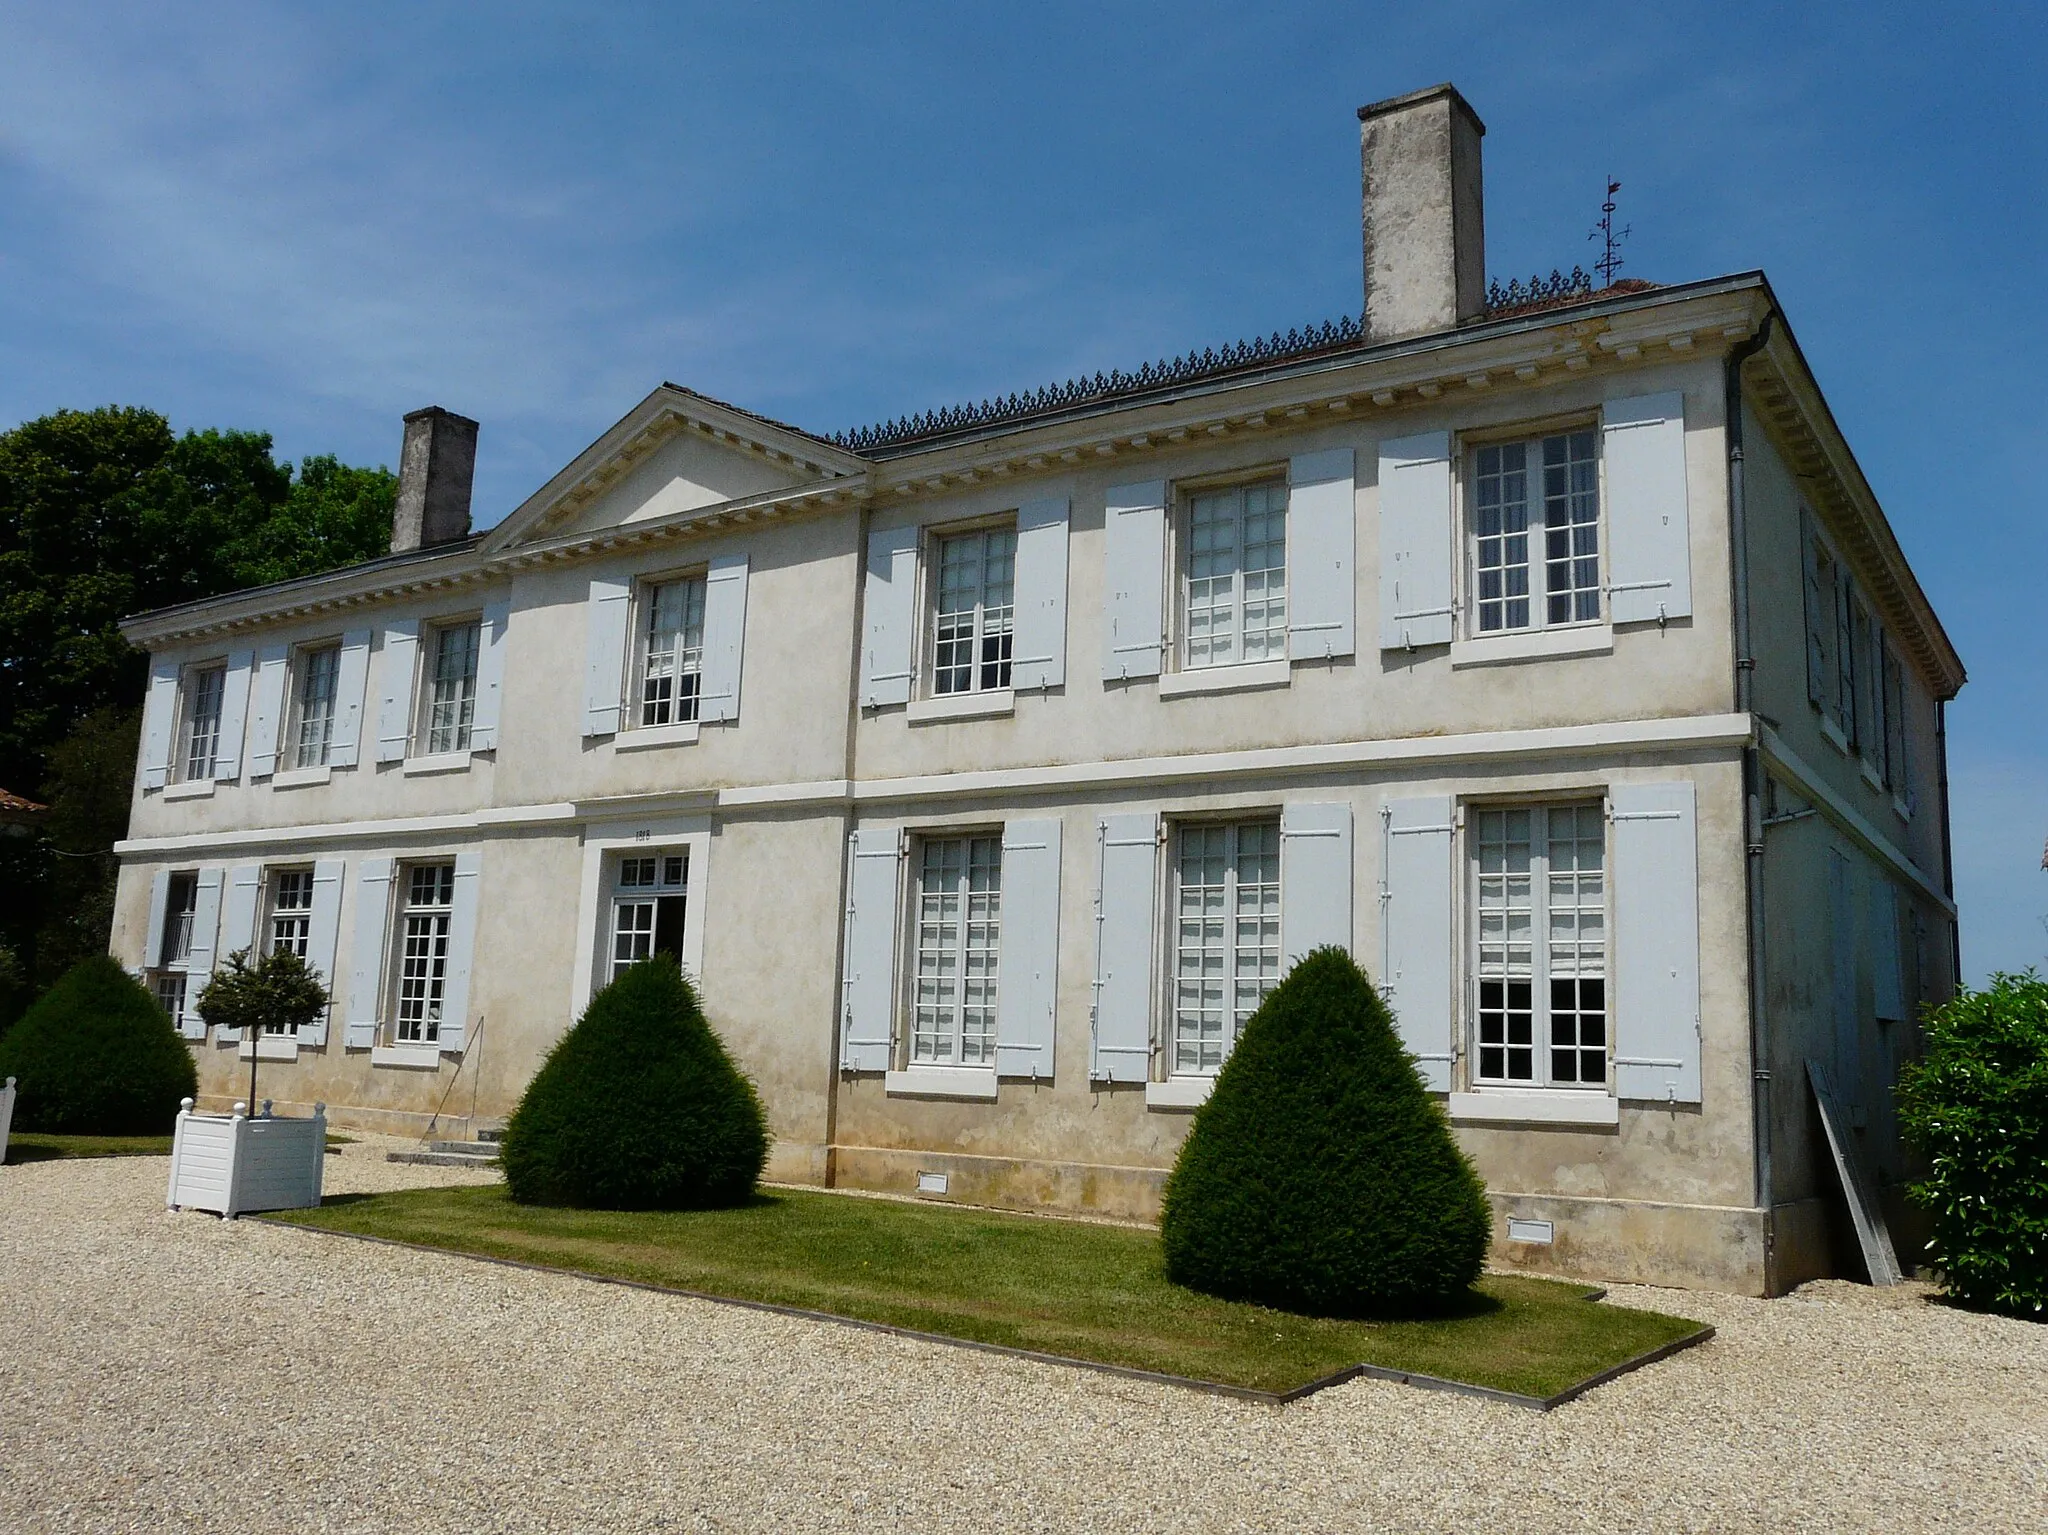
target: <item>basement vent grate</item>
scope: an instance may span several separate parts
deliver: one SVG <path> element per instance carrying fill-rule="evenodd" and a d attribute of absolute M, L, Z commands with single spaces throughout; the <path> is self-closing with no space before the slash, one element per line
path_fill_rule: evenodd
<path fill-rule="evenodd" d="M 1552 1244 L 1554 1240 L 1554 1223 L 1546 1220 L 1510 1217 L 1506 1225 L 1509 1241 L 1543 1244 Z"/>
<path fill-rule="evenodd" d="M 916 1190 L 921 1194 L 929 1194 L 944 1195 L 948 1193 L 949 1183 L 949 1174 L 942 1172 L 919 1171 Z"/>

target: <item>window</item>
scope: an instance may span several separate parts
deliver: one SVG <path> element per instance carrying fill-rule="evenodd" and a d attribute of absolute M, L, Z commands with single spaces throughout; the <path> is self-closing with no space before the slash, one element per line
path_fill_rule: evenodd
<path fill-rule="evenodd" d="M 933 614 L 933 694 L 941 696 L 1009 688 L 1011 683 L 1014 612 L 1014 573 L 1017 535 L 1014 527 L 956 534 L 939 539 Z"/>
<path fill-rule="evenodd" d="M 205 780 L 214 777 L 219 754 L 226 672 L 224 664 L 196 667 L 187 674 L 185 710 L 179 759 L 181 778 L 187 781 Z"/>
<path fill-rule="evenodd" d="M 335 720 L 340 649 L 338 644 L 300 651 L 293 703 L 293 723 L 290 738 L 290 760 L 295 769 L 319 768 L 328 765 Z"/>
<path fill-rule="evenodd" d="M 614 979 L 631 965 L 659 954 L 680 962 L 687 887 L 687 854 L 680 853 L 622 856 L 617 862 L 612 903 L 612 944 L 609 977 Z"/>
<path fill-rule="evenodd" d="M 1907 749 L 1907 725 L 1905 707 L 1905 686 L 1903 665 L 1890 643 L 1886 641 L 1881 643 L 1880 653 L 1883 678 L 1881 694 L 1883 703 L 1884 745 L 1883 781 L 1907 810 L 1912 809 L 1913 793 Z"/>
<path fill-rule="evenodd" d="M 401 947 L 395 1029 L 398 1044 L 438 1043 L 446 983 L 455 876 L 453 863 L 412 865 L 406 872 L 405 899 L 400 922 Z"/>
<path fill-rule="evenodd" d="M 271 875 L 270 914 L 264 940 L 270 953 L 290 952 L 305 960 L 310 950 L 313 874 L 310 869 L 277 870 Z M 296 1036 L 297 1028 L 265 1025 L 265 1035 Z"/>
<path fill-rule="evenodd" d="M 1607 1081 L 1605 872 L 1605 824 L 1601 805 L 1476 809 L 1472 817 L 1475 893 L 1477 1084 L 1600 1086 Z"/>
<path fill-rule="evenodd" d="M 1830 565 L 1833 578 L 1833 600 L 1835 623 L 1833 654 L 1835 665 L 1832 698 L 1832 717 L 1847 749 L 1854 750 L 1857 745 L 1857 649 L 1854 627 L 1855 603 L 1852 578 L 1838 561 Z"/>
<path fill-rule="evenodd" d="M 994 1066 L 1001 912 L 1001 839 L 998 835 L 924 840 L 919 868 L 911 1065 Z"/>
<path fill-rule="evenodd" d="M 183 1025 L 186 1009 L 187 977 L 183 971 L 163 971 L 156 974 L 153 980 L 153 993 L 159 1004 L 169 1016 L 174 1025 Z"/>
<path fill-rule="evenodd" d="M 701 577 L 660 583 L 646 589 L 637 725 L 651 727 L 695 721 L 698 717 L 703 656 L 706 583 Z"/>
<path fill-rule="evenodd" d="M 1189 500 L 1188 549 L 1183 599 L 1186 639 L 1184 663 L 1188 669 L 1279 659 L 1286 657 L 1286 486 L 1277 482 L 1195 493 Z"/>
<path fill-rule="evenodd" d="M 433 630 L 429 695 L 426 726 L 428 756 L 465 752 L 471 749 L 471 733 L 474 719 L 479 656 L 479 625 L 474 620 Z"/>
<path fill-rule="evenodd" d="M 1471 521 L 1475 632 L 1486 634 L 1598 621 L 1602 617 L 1598 473 L 1595 432 L 1589 430 L 1550 435 L 1534 441 L 1484 445 L 1475 452 Z M 1532 469 L 1541 478 L 1540 497 L 1531 490 Z"/>
<path fill-rule="evenodd" d="M 1218 1071 L 1243 1027 L 1280 979 L 1280 838 L 1277 820 L 1233 824 L 1188 824 L 1178 832 L 1172 1074 L 1205 1075 Z"/>
<path fill-rule="evenodd" d="M 153 994 L 175 1024 L 182 1026 L 185 1020 L 187 993 L 186 967 L 192 946 L 198 894 L 198 878 L 195 872 L 173 873 L 168 882 L 163 925 L 149 983 Z"/>

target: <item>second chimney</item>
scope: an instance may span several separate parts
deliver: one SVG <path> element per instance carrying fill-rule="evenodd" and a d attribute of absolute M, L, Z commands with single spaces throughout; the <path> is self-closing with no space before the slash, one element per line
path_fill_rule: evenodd
<path fill-rule="evenodd" d="M 1447 330 L 1485 314 L 1485 278 L 1481 147 L 1484 125 L 1453 85 L 1443 84 L 1360 108 L 1362 169 L 1365 332 L 1368 342 L 1392 341 Z"/>
<path fill-rule="evenodd" d="M 479 423 L 434 405 L 405 415 L 390 552 L 400 553 L 462 539 L 469 534 L 475 452 Z"/>

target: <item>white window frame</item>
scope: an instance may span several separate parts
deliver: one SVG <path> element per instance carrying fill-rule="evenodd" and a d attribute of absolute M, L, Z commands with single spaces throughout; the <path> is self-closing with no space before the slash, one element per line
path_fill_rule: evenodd
<path fill-rule="evenodd" d="M 389 994 L 390 1044 L 400 1047 L 438 1046 L 452 935 L 456 865 L 452 856 L 401 862 L 395 870 Z M 428 871 L 437 871 L 431 894 L 444 898 L 427 902 L 418 899 L 423 883 L 418 877 Z M 421 984 L 418 1017 L 408 1018 L 408 987 L 416 981 Z M 409 953 L 416 940 L 429 946 L 424 954 Z"/>
<path fill-rule="evenodd" d="M 198 898 L 199 872 L 195 870 L 171 870 L 168 880 L 162 930 L 147 936 L 151 947 L 145 967 L 152 993 L 169 1014 L 174 1025 L 183 1025 L 188 999 L 188 963 Z M 177 903 L 181 889 L 187 899 L 182 907 Z M 173 942 L 173 934 L 182 931 L 182 943 Z"/>
<path fill-rule="evenodd" d="M 1280 928 L 1283 899 L 1279 811 L 1260 809 L 1219 817 L 1175 819 L 1167 826 L 1166 847 L 1171 861 L 1167 872 L 1164 920 L 1166 1006 L 1162 1009 L 1165 1031 L 1162 1054 L 1166 1080 L 1212 1079 L 1232 1053 L 1246 1021 L 1277 985 L 1284 968 Z M 1199 1031 L 1191 1041 L 1194 1063 L 1188 1064 L 1183 1049 L 1183 1026 L 1188 1014 L 1213 1011 L 1205 1007 L 1187 1008 L 1186 973 L 1190 953 L 1206 957 L 1210 947 L 1206 940 L 1191 950 L 1186 940 L 1186 871 L 1189 834 L 1222 835 L 1223 885 L 1197 887 L 1222 890 L 1220 963 L 1221 1031 L 1214 1039 Z M 1241 930 L 1243 832 L 1256 828 L 1271 844 L 1253 856 L 1271 857 L 1272 879 L 1259 881 L 1260 908 L 1252 914 L 1258 932 L 1253 973 L 1248 979 L 1241 968 L 1247 951 Z M 1245 985 L 1256 987 L 1256 995 L 1246 1007 Z M 1213 1063 L 1206 1058 L 1210 1044 L 1218 1046 Z"/>
<path fill-rule="evenodd" d="M 1581 793 L 1545 799 L 1471 802 L 1462 810 L 1465 929 L 1464 951 L 1467 1079 L 1474 1091 L 1514 1090 L 1614 1096 L 1614 1050 L 1613 857 L 1611 823 L 1604 795 Z M 1553 1036 L 1552 981 L 1568 978 L 1554 974 L 1549 817 L 1562 811 L 1594 819 L 1599 849 L 1599 975 L 1575 967 L 1572 978 L 1600 982 L 1600 1041 L 1593 1045 L 1580 1038 L 1560 1044 Z M 1495 1046 L 1487 1040 L 1487 1013 L 1507 1010 L 1486 1007 L 1489 974 L 1484 861 L 1485 817 L 1520 813 L 1530 815 L 1527 916 L 1530 1035 L 1526 1046 L 1517 1046 L 1510 1034 Z M 1489 1071 L 1489 1049 L 1527 1048 L 1531 1058 L 1530 1076 L 1511 1076 L 1504 1058 L 1499 1071 Z M 1572 1050 L 1578 1077 L 1567 1080 L 1556 1071 L 1555 1050 Z M 1586 1081 L 1583 1069 L 1597 1059 L 1601 1080 Z M 1582 1018 L 1587 1013 L 1582 992 L 1573 1011 Z"/>
<path fill-rule="evenodd" d="M 706 608 L 708 597 L 708 574 L 703 568 L 643 578 L 636 585 L 630 642 L 628 694 L 621 718 L 624 731 L 661 729 L 697 723 L 701 708 Z M 655 707 L 647 697 L 655 658 L 651 628 L 663 591 L 681 590 L 686 620 L 670 653 L 674 665 L 667 679 L 670 685 L 666 720 L 645 717 Z M 694 606 L 696 643 L 690 644 L 688 614 Z M 696 685 L 684 699 L 681 689 L 685 678 L 695 679 Z"/>
<path fill-rule="evenodd" d="M 289 762 L 285 771 L 308 771 L 330 766 L 334 729 L 340 713 L 340 669 L 342 642 L 338 635 L 332 639 L 300 645 L 293 653 L 290 669 L 286 728 L 279 756 L 280 763 Z M 309 755 L 305 733 L 309 722 L 307 688 L 322 661 L 328 665 L 328 693 L 323 728 L 319 734 L 317 750 Z"/>
<path fill-rule="evenodd" d="M 656 947 L 662 924 L 662 902 L 670 900 L 681 902 L 675 954 L 681 962 L 681 931 L 687 929 L 690 913 L 690 857 L 688 848 L 642 851 L 636 848 L 610 855 L 609 899 L 607 903 L 605 960 L 607 981 L 615 980 L 632 964 L 664 951 Z"/>
<path fill-rule="evenodd" d="M 264 869 L 264 903 L 258 940 L 260 952 L 265 955 L 287 950 L 306 960 L 310 954 L 314 871 L 312 865 L 294 865 Z M 265 1036 L 296 1037 L 299 1028 L 295 1024 L 288 1026 L 265 1025 L 263 1032 Z M 294 897 L 288 905 L 285 897 Z"/>
<path fill-rule="evenodd" d="M 703 977 L 704 915 L 711 868 L 711 825 L 709 816 L 672 816 L 596 822 L 584 833 L 576 934 L 576 957 L 566 1024 L 580 1017 L 593 994 L 611 979 L 612 904 L 617 855 L 685 854 L 687 887 L 681 960 L 684 973 L 696 981 Z"/>
<path fill-rule="evenodd" d="M 225 657 L 187 664 L 181 677 L 172 782 L 204 782 L 214 780 L 222 754 L 221 730 L 224 721 L 228 666 Z M 195 707 L 207 678 L 214 679 L 212 726 L 212 743 L 201 770 L 194 766 L 193 751 L 198 720 Z"/>
<path fill-rule="evenodd" d="M 1174 672 L 1195 677 L 1218 674 L 1231 667 L 1286 667 L 1289 657 L 1289 617 L 1293 595 L 1288 573 L 1292 533 L 1290 497 L 1286 465 L 1266 465 L 1222 478 L 1175 484 L 1173 495 L 1170 614 L 1173 632 L 1167 649 Z M 1236 567 L 1231 573 L 1229 640 L 1232 652 L 1227 659 L 1196 658 L 1194 638 L 1197 581 L 1223 578 L 1196 576 L 1198 501 L 1232 498 Z M 1277 587 L 1269 581 L 1262 588 L 1265 621 L 1261 628 L 1261 655 L 1246 656 L 1245 521 L 1249 515 L 1275 515 L 1279 517 L 1281 564 L 1261 566 L 1257 574 L 1267 577 L 1278 571 Z M 1248 515 L 1246 500 L 1254 494 L 1277 496 L 1277 505 Z M 1202 606 L 1212 610 L 1219 604 L 1207 603 Z"/>
<path fill-rule="evenodd" d="M 1507 433 L 1474 436 L 1460 442 L 1460 555 L 1458 566 L 1464 590 L 1456 606 L 1462 639 L 1485 640 L 1566 630 L 1603 628 L 1611 624 L 1608 589 L 1610 542 L 1604 476 L 1603 435 L 1596 420 L 1564 422 Z M 1586 438 L 1595 507 L 1591 523 L 1568 523 L 1569 531 L 1590 526 L 1594 545 L 1593 614 L 1579 617 L 1577 599 L 1590 589 L 1575 581 L 1567 589 L 1573 600 L 1573 615 L 1563 619 L 1550 618 L 1550 567 L 1545 451 L 1551 441 Z M 1505 592 L 1497 599 L 1485 595 L 1482 540 L 1494 536 L 1483 532 L 1483 454 L 1520 449 L 1524 456 L 1524 498 L 1528 588 L 1520 597 L 1528 603 L 1528 622 L 1518 625 L 1507 623 L 1505 610 L 1499 627 L 1483 628 L 1486 603 L 1517 600 Z M 1570 563 L 1586 558 L 1574 550 L 1565 556 Z M 1567 472 L 1573 462 L 1567 449 Z"/>
<path fill-rule="evenodd" d="M 919 627 L 917 696 L 929 699 L 955 699 L 1011 692 L 1016 620 L 1016 570 L 1018 527 L 1014 512 L 1002 516 L 927 528 L 922 536 L 923 576 L 918 592 L 923 611 Z M 943 613 L 946 545 L 970 539 L 980 541 L 981 553 L 972 607 Z M 944 619 L 965 614 L 970 625 L 964 637 L 969 655 L 967 686 L 941 691 L 940 651 Z M 1007 539 L 1009 604 L 989 604 L 989 539 Z M 1001 655 L 985 660 L 984 647 L 992 640 L 998 642 Z M 956 633 L 951 642 L 960 643 L 962 637 Z"/>
<path fill-rule="evenodd" d="M 469 754 L 478 692 L 483 643 L 481 615 L 475 614 L 439 620 L 424 625 L 418 663 L 417 716 L 413 730 L 416 755 L 434 758 Z M 470 662 L 467 674 L 456 680 L 461 686 L 452 701 L 439 698 L 442 648 L 450 636 L 466 632 L 470 637 Z M 436 718 L 444 710 L 452 710 L 452 718 L 442 722 Z"/>
<path fill-rule="evenodd" d="M 968 827 L 935 829 L 917 834 L 911 845 L 911 877 L 905 881 L 910 909 L 903 927 L 906 949 L 900 1036 L 905 1070 L 956 1069 L 993 1073 L 996 1067 L 1001 960 L 1002 828 Z M 933 859 L 957 847 L 958 866 L 933 868 Z M 974 889 L 977 859 L 994 882 Z M 950 923 L 944 917 L 948 900 L 954 902 Z M 944 884 L 933 883 L 934 872 L 944 877 Z"/>

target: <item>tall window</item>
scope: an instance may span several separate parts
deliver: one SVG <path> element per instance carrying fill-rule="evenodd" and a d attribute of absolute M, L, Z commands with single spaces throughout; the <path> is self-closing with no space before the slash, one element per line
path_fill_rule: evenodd
<path fill-rule="evenodd" d="M 614 979 L 629 966 L 658 954 L 680 960 L 687 889 L 687 855 L 680 853 L 622 856 L 617 864 L 612 905 L 612 941 L 610 975 Z"/>
<path fill-rule="evenodd" d="M 638 724 L 647 728 L 697 720 L 701 682 L 706 584 L 701 577 L 662 583 L 647 589 Z"/>
<path fill-rule="evenodd" d="M 1854 583 L 1845 567 L 1837 563 L 1833 565 L 1835 630 L 1832 717 L 1847 746 L 1853 749 L 1857 744 L 1857 662 L 1854 626 Z"/>
<path fill-rule="evenodd" d="M 1192 824 L 1181 827 L 1178 838 L 1174 1029 L 1171 1070 L 1176 1074 L 1210 1074 L 1219 1069 L 1243 1027 L 1280 979 L 1280 840 L 1277 822 L 1259 821 L 1226 825 Z"/>
<path fill-rule="evenodd" d="M 268 950 L 273 953 L 290 952 L 303 960 L 309 956 L 313 882 L 311 869 L 276 870 L 271 877 L 270 914 L 266 936 Z M 297 1034 L 297 1026 L 265 1025 L 264 1034 L 289 1036 Z"/>
<path fill-rule="evenodd" d="M 431 755 L 469 751 L 474 714 L 479 652 L 479 625 L 472 621 L 436 629 L 434 635 L 427 727 L 427 752 Z"/>
<path fill-rule="evenodd" d="M 328 765 L 336 711 L 339 646 L 328 646 L 301 651 L 294 702 L 295 719 L 292 738 L 292 761 L 294 768 L 309 769 Z"/>
<path fill-rule="evenodd" d="M 153 994 L 175 1024 L 182 1024 L 186 1010 L 187 980 L 185 969 L 192 947 L 197 899 L 197 874 L 189 872 L 172 874 L 168 883 L 163 930 L 159 936 L 152 985 Z"/>
<path fill-rule="evenodd" d="M 1601 617 L 1598 480 L 1594 433 L 1590 430 L 1549 436 L 1535 441 L 1481 446 L 1475 454 L 1472 509 L 1473 553 L 1477 631 L 1483 634 L 1596 621 Z M 1531 487 L 1532 470 L 1540 479 L 1540 493 Z"/>
<path fill-rule="evenodd" d="M 445 990 L 455 873 L 453 863 L 415 865 L 409 869 L 400 926 L 400 965 L 395 1036 L 400 1043 L 434 1044 L 439 1038 L 442 1006 Z"/>
<path fill-rule="evenodd" d="M 214 777 L 219 754 L 226 667 L 215 665 L 192 669 L 186 679 L 186 700 L 181 761 L 183 779 L 194 782 Z"/>
<path fill-rule="evenodd" d="M 933 624 L 933 693 L 943 695 L 1005 689 L 1011 685 L 1014 603 L 1015 529 L 1008 528 L 953 535 L 940 540 Z"/>
<path fill-rule="evenodd" d="M 1286 486 L 1265 484 L 1197 494 L 1190 501 L 1188 555 L 1183 604 L 1187 639 L 1185 665 L 1192 668 L 1285 658 L 1286 652 Z"/>
<path fill-rule="evenodd" d="M 1472 819 L 1476 892 L 1477 1082 L 1595 1087 L 1607 1081 L 1606 947 L 1603 812 L 1597 804 L 1477 810 Z"/>
<path fill-rule="evenodd" d="M 998 836 L 925 840 L 919 872 L 915 983 L 911 1059 L 913 1064 L 980 1066 L 994 1063 L 1001 910 L 1001 842 Z"/>

